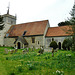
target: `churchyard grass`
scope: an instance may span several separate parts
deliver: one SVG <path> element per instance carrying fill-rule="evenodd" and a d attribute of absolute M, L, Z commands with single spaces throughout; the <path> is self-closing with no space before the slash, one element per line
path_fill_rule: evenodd
<path fill-rule="evenodd" d="M 39 49 L 31 51 L 31 50 L 30 48 L 28 52 L 23 54 L 22 50 L 24 49 L 19 49 L 16 53 L 12 53 L 12 55 L 9 51 L 7 55 L 6 53 L 5 55 L 4 50 L 6 48 L 9 50 L 14 48 L 6 47 L 0 47 L 0 75 L 75 75 L 75 52 L 68 51 L 58 50 L 58 52 L 54 52 L 54 57 L 52 57 L 52 53 L 50 52 L 45 52 L 42 54 L 41 55 L 38 53 Z"/>

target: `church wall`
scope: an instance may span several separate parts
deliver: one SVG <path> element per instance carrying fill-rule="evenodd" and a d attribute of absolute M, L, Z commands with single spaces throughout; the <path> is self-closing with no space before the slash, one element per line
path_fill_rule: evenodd
<path fill-rule="evenodd" d="M 57 44 L 60 42 L 62 44 L 65 38 L 66 39 L 70 37 L 72 36 L 65 36 L 61 37 L 46 37 L 45 43 L 47 44 L 45 44 L 47 49 L 52 41 L 53 38 L 55 42 L 56 40 Z"/>
<path fill-rule="evenodd" d="M 4 42 L 4 38 L 2 37 L 0 37 L 0 46 L 3 46 Z"/>
<path fill-rule="evenodd" d="M 45 46 L 45 39 L 46 41 L 45 36 L 46 34 L 48 29 L 50 26 L 49 22 L 48 22 L 46 27 L 45 30 L 43 38 L 43 46 Z"/>
<path fill-rule="evenodd" d="M 36 48 L 40 48 L 40 46 L 43 46 L 43 36 L 34 36 L 30 37 L 25 37 L 25 38 L 28 43 L 30 48 L 33 48 L 33 46 Z M 35 43 L 32 43 L 32 38 L 35 38 Z"/>
<path fill-rule="evenodd" d="M 14 47 L 14 44 L 15 38 L 4 38 L 4 44 L 5 46 Z"/>
<path fill-rule="evenodd" d="M 25 38 L 28 43 L 28 47 L 33 48 L 33 46 L 36 48 L 40 48 L 40 46 L 43 46 L 43 36 L 31 36 L 33 37 L 25 37 Z M 15 42 L 15 38 L 4 38 L 4 45 L 6 46 L 10 46 L 15 47 L 14 40 Z M 34 37 L 35 39 L 35 43 L 32 43 L 32 38 Z M 20 44 L 22 45 L 22 43 Z M 22 48 L 22 46 L 20 47 Z"/>

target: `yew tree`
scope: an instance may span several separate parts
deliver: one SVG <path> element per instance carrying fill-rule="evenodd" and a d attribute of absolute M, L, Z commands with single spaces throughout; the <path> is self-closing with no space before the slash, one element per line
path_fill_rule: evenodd
<path fill-rule="evenodd" d="M 3 30 L 4 26 L 4 23 L 3 18 L 0 14 L 0 30 Z"/>

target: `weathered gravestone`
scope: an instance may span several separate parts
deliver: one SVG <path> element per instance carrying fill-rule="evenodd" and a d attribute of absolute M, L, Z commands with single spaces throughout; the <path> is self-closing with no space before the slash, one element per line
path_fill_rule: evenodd
<path fill-rule="evenodd" d="M 8 54 L 8 51 L 6 47 L 4 50 L 4 54 Z"/>

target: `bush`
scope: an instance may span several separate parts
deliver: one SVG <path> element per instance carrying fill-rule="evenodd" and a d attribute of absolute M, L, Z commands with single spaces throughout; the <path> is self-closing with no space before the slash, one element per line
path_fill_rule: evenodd
<path fill-rule="evenodd" d="M 53 40 L 50 44 L 50 47 L 53 47 L 53 49 L 56 49 L 58 46 L 56 42 L 54 41 Z"/>
<path fill-rule="evenodd" d="M 62 48 L 65 50 L 68 49 L 69 51 L 71 46 L 72 48 L 72 39 L 65 39 L 62 44 Z"/>
<path fill-rule="evenodd" d="M 65 39 L 62 44 L 62 48 L 65 50 L 66 50 L 67 40 Z"/>

